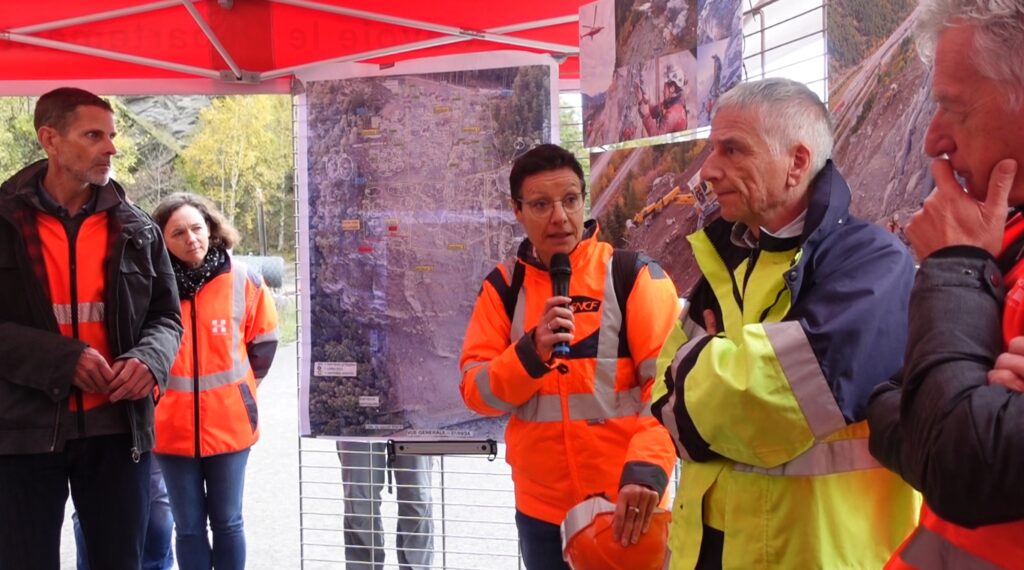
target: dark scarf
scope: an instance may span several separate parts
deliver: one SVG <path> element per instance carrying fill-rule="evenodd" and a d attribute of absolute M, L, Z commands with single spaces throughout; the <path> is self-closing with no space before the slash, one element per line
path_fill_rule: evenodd
<path fill-rule="evenodd" d="M 208 251 L 202 263 L 197 268 L 190 268 L 174 256 L 170 256 L 176 279 L 180 299 L 192 299 L 200 288 L 213 277 L 227 260 L 227 256 L 224 250 L 211 246 Z"/>

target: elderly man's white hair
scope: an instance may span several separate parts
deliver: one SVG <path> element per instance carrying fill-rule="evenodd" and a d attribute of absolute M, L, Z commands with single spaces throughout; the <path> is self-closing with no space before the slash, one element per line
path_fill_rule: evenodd
<path fill-rule="evenodd" d="M 829 111 L 814 92 L 800 82 L 782 78 L 774 78 L 739 84 L 728 91 L 718 100 L 714 111 L 715 115 L 725 108 L 738 108 L 756 110 L 761 120 L 761 130 L 773 153 L 780 155 L 800 142 L 808 147 L 811 155 L 810 179 L 817 175 L 831 156 L 834 141 Z"/>
<path fill-rule="evenodd" d="M 1015 109 L 1024 103 L 1024 0 L 921 0 L 915 25 L 915 30 L 919 54 L 929 63 L 933 60 L 938 34 L 947 27 L 964 24 L 974 26 L 976 30 L 974 38 L 974 58 L 982 75 L 995 81 L 1005 84 L 1009 104 Z"/>

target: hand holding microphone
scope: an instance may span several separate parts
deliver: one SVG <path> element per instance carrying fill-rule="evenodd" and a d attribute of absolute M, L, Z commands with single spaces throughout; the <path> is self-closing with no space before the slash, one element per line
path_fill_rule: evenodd
<path fill-rule="evenodd" d="M 561 253 L 552 256 L 549 270 L 552 283 L 552 297 L 545 303 L 545 311 L 540 320 L 535 337 L 538 353 L 545 359 L 552 357 L 567 357 L 570 351 L 569 344 L 573 337 L 574 321 L 572 312 L 568 305 L 571 301 L 569 294 L 569 282 L 571 275 L 571 268 L 567 254 Z"/>

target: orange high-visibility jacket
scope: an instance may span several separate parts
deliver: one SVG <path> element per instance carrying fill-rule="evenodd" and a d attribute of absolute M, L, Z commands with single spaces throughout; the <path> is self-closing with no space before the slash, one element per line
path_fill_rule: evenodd
<path fill-rule="evenodd" d="M 641 257 L 637 262 L 639 268 L 622 315 L 612 279 L 613 247 L 596 240 L 596 224 L 589 221 L 584 238 L 570 255 L 572 274 L 569 287 L 576 327 L 569 357 L 550 367 L 540 359 L 533 345 L 533 334 L 546 300 L 553 294 L 549 274 L 538 261 L 528 240 L 521 245 L 518 258 L 499 266 L 485 279 L 467 329 L 460 364 L 462 372 L 461 393 L 469 408 L 488 416 L 511 414 L 506 430 L 507 456 L 515 486 L 517 508 L 526 515 L 555 524 L 561 523 L 567 511 L 590 495 L 602 493 L 615 502 L 620 486 L 630 483 L 644 484 L 663 494 L 677 457 L 666 430 L 650 414 L 650 401 L 657 356 L 678 312 L 678 301 L 673 283 L 656 263 Z M 511 287 L 516 264 L 522 264 L 522 281 L 517 295 Z"/>
<path fill-rule="evenodd" d="M 83 220 L 73 241 L 69 238 L 61 221 L 49 213 L 39 212 L 36 217 L 38 234 L 41 243 L 53 312 L 61 332 L 64 336 L 81 340 L 98 351 L 109 363 L 114 361 L 109 345 L 105 317 L 105 303 L 106 277 L 104 269 L 108 253 L 109 232 L 107 212 L 98 212 Z M 81 404 L 78 398 L 69 398 L 69 408 L 90 410 L 110 402 L 108 395 L 81 391 Z"/>
<path fill-rule="evenodd" d="M 182 320 L 185 328 L 179 353 L 170 371 L 167 388 L 156 408 L 156 453 L 196 457 L 204 457 L 248 449 L 259 437 L 256 399 L 256 379 L 265 376 L 272 362 L 278 340 L 277 313 L 270 292 L 261 278 L 243 265 L 229 258 L 226 270 L 203 285 L 193 299 L 181 299 Z"/>

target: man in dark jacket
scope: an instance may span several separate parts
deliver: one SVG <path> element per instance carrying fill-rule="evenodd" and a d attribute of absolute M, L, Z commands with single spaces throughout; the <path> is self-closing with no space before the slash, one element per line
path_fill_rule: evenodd
<path fill-rule="evenodd" d="M 937 187 L 911 221 L 906 233 L 921 263 L 910 301 L 908 349 L 903 372 L 874 393 L 867 413 L 871 428 L 870 451 L 883 463 L 923 493 L 926 502 L 919 527 L 892 559 L 886 568 L 1020 568 L 1024 559 L 1024 412 L 1022 350 L 1024 346 L 1024 263 L 1024 222 L 1018 212 L 1007 219 L 1007 206 L 1024 207 L 1024 176 L 1017 171 L 1024 158 L 1024 58 L 1024 0 L 1006 2 L 923 0 L 917 14 L 918 49 L 934 62 L 933 93 L 938 105 L 925 138 L 925 151 L 935 158 L 931 168 Z"/>
<path fill-rule="evenodd" d="M 142 211 L 127 202 L 123 189 L 109 177 L 116 133 L 112 109 L 107 101 L 80 89 L 60 88 L 41 96 L 34 111 L 37 137 L 49 158 L 27 166 L 0 186 L 0 486 L 0 569 L 58 568 L 60 534 L 69 487 L 86 537 L 91 567 L 109 569 L 139 569 L 149 501 L 150 453 L 153 442 L 153 405 L 178 348 L 182 329 L 174 277 L 159 230 Z"/>

